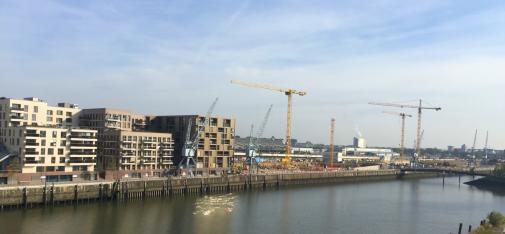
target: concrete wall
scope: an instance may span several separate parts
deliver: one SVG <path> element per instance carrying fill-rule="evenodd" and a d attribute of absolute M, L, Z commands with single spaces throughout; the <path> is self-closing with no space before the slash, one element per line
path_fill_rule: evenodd
<path fill-rule="evenodd" d="M 411 173 L 405 174 L 395 170 L 383 170 L 379 171 L 371 171 L 325 172 L 295 173 L 289 174 L 251 175 L 224 176 L 220 177 L 170 178 L 149 179 L 114 182 L 95 182 L 72 184 L 50 184 L 34 186 L 12 186 L 0 187 L 0 209 L 30 207 L 36 205 L 70 204 L 93 200 L 103 201 L 110 200 L 117 200 L 121 201 L 143 199 L 150 197 L 156 197 L 177 196 L 239 191 L 251 189 L 266 189 L 272 187 L 277 187 L 306 184 L 334 183 L 368 181 L 415 177 L 437 176 L 437 173 Z"/>

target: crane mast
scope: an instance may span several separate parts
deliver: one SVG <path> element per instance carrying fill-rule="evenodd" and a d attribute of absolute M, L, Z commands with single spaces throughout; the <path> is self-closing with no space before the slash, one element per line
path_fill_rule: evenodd
<path fill-rule="evenodd" d="M 471 152 L 470 167 L 475 167 L 475 158 L 476 158 L 474 153 L 476 145 L 476 142 L 478 130 L 476 128 L 474 136 L 473 143 L 472 147 Z"/>
<path fill-rule="evenodd" d="M 389 114 L 400 116 L 402 121 L 401 126 L 401 131 L 400 150 L 400 163 L 403 163 L 404 161 L 404 154 L 405 146 L 404 148 L 405 134 L 405 121 L 406 117 L 412 117 L 412 115 L 404 113 L 391 112 L 387 112 L 385 111 L 382 113 Z M 416 144 L 417 146 L 417 141 Z"/>
<path fill-rule="evenodd" d="M 474 135 L 473 143 L 472 145 L 471 152 L 472 156 L 473 156 L 476 145 L 476 141 L 477 135 L 478 130 L 476 128 Z"/>
<path fill-rule="evenodd" d="M 331 119 L 330 134 L 330 161 L 329 166 L 332 167 L 333 167 L 334 159 L 334 139 L 335 123 L 335 119 L 333 118 Z"/>
<path fill-rule="evenodd" d="M 422 114 L 422 110 L 432 110 L 439 111 L 443 108 L 439 107 L 426 107 L 422 105 L 422 100 L 420 99 L 418 105 L 399 104 L 391 103 L 373 102 L 369 102 L 370 105 L 375 105 L 392 107 L 403 108 L 413 108 L 418 110 L 417 129 L 417 137 L 415 148 L 416 146 L 416 156 L 414 159 L 414 163 L 418 164 L 417 163 L 419 157 L 420 159 L 421 155 L 421 142 Z"/>
<path fill-rule="evenodd" d="M 488 157 L 488 131 L 486 131 L 485 148 L 484 146 L 485 155 L 485 159 L 489 158 Z"/>
<path fill-rule="evenodd" d="M 285 166 L 289 164 L 291 160 L 292 134 L 292 98 L 293 94 L 303 96 L 307 94 L 306 92 L 292 89 L 279 88 L 271 85 L 253 83 L 235 80 L 232 80 L 231 83 L 247 87 L 263 89 L 280 92 L 285 94 L 288 97 L 287 116 L 286 143 L 286 151 L 285 156 L 282 161 Z"/>

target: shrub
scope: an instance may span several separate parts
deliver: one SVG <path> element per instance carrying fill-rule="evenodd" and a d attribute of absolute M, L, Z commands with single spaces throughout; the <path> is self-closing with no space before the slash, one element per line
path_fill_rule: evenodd
<path fill-rule="evenodd" d="M 495 227 L 498 227 L 504 224 L 505 224 L 505 218 L 501 213 L 496 211 L 491 211 L 493 212 L 489 213 L 487 218 L 488 218 L 490 224 Z"/>

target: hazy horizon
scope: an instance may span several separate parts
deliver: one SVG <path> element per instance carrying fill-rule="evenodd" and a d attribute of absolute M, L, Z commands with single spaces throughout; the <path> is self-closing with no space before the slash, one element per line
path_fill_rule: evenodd
<path fill-rule="evenodd" d="M 204 114 L 214 99 L 220 97 L 214 114 L 237 118 L 237 136 L 249 136 L 250 124 L 259 125 L 269 105 L 274 105 L 264 136 L 285 138 L 287 98 L 281 93 L 232 85 L 229 80 L 235 79 L 307 91 L 307 97 L 294 96 L 293 139 L 328 144 L 330 119 L 336 118 L 335 144 L 348 146 L 359 131 L 371 146 L 399 146 L 400 118 L 382 113 L 382 111 L 406 111 L 414 116 L 407 120 L 406 144 L 410 149 L 414 143 L 417 119 L 416 109 L 389 108 L 367 105 L 369 101 L 412 103 L 421 98 L 429 105 L 442 107 L 442 111 L 423 111 L 424 147 L 471 146 L 475 129 L 479 130 L 476 148 L 483 148 L 486 133 L 489 129 L 489 148 L 505 149 L 504 99 L 505 44 L 505 1 L 378 1 L 366 4 L 349 1 L 184 1 L 23 1 L 7 0 L 0 3 L 0 72 L 1 96 L 16 98 L 35 96 L 54 104 L 58 102 L 78 103 L 82 108 L 106 107 L 127 109 L 144 114 Z"/>

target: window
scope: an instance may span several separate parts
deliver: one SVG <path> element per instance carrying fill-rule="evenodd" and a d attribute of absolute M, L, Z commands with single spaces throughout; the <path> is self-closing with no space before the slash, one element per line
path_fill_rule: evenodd
<path fill-rule="evenodd" d="M 72 113 L 70 112 L 66 112 L 66 116 L 69 117 L 73 116 L 72 115 Z"/>
<path fill-rule="evenodd" d="M 53 115 L 53 111 L 52 110 L 48 110 L 47 112 L 47 116 L 48 115 L 52 116 Z"/>
<path fill-rule="evenodd" d="M 45 155 L 45 151 L 46 152 L 44 147 L 43 149 L 42 147 L 41 151 L 41 155 Z"/>
<path fill-rule="evenodd" d="M 46 131 L 40 131 L 40 137 L 46 137 Z M 45 144 L 44 143 L 44 145 L 45 145 Z"/>
<path fill-rule="evenodd" d="M 59 150 L 58 148 L 58 155 L 63 155 L 64 154 L 64 150 L 60 148 Z"/>
<path fill-rule="evenodd" d="M 27 112 L 28 112 L 28 105 L 24 105 L 24 111 Z"/>
<path fill-rule="evenodd" d="M 57 111 L 57 115 L 63 115 L 63 111 L 59 110 Z"/>
<path fill-rule="evenodd" d="M 66 138 L 66 132 L 61 132 L 61 138 Z"/>
<path fill-rule="evenodd" d="M 45 157 L 40 157 L 39 161 L 41 162 L 39 163 L 45 163 Z"/>
<path fill-rule="evenodd" d="M 38 106 L 34 106 L 33 108 L 33 112 L 36 113 L 38 113 Z"/>
<path fill-rule="evenodd" d="M 61 163 L 65 163 L 65 158 L 64 157 L 60 157 L 59 163 L 60 162 Z"/>
<path fill-rule="evenodd" d="M 24 113 L 26 114 L 23 114 L 23 120 L 28 120 L 28 114 Z"/>
<path fill-rule="evenodd" d="M 55 138 L 57 137 L 57 131 L 52 131 L 52 137 Z"/>
<path fill-rule="evenodd" d="M 37 115 L 36 114 L 32 114 L 32 121 L 35 121 L 33 122 L 37 121 L 36 117 Z"/>
<path fill-rule="evenodd" d="M 47 117 L 47 120 L 48 122 L 52 122 L 53 121 L 53 117 Z"/>
<path fill-rule="evenodd" d="M 51 163 L 55 164 L 54 163 L 56 162 L 56 158 L 55 157 L 51 157 Z"/>
<path fill-rule="evenodd" d="M 66 118 L 66 123 L 72 123 L 72 118 Z"/>
<path fill-rule="evenodd" d="M 62 140 L 60 146 L 66 146 L 66 141 L 64 140 Z"/>
<path fill-rule="evenodd" d="M 48 150 L 48 155 L 54 155 L 54 149 L 50 148 Z M 53 161 L 53 163 L 54 163 L 54 162 Z"/>

